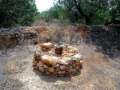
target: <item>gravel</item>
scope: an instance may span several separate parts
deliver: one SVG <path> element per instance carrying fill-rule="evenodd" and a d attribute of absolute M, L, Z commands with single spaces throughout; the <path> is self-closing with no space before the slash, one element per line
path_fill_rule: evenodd
<path fill-rule="evenodd" d="M 116 60 L 105 57 L 102 53 L 95 52 L 93 49 L 95 47 L 91 46 L 81 45 L 79 47 L 80 51 L 85 58 L 83 64 L 83 68 L 80 75 L 79 75 L 72 77 L 52 77 L 43 75 L 39 73 L 40 74 L 36 74 L 32 69 L 32 59 L 34 52 L 34 47 L 32 46 L 26 47 L 28 46 L 21 47 L 17 47 L 8 51 L 6 56 L 0 56 L 0 90 L 120 90 L 120 63 L 115 61 Z"/>

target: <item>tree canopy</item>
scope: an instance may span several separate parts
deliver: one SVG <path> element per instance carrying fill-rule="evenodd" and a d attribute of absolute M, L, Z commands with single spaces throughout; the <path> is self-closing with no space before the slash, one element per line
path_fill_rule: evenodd
<path fill-rule="evenodd" d="M 34 20 L 34 16 L 36 15 L 37 11 L 35 4 L 35 1 L 33 0 L 0 0 L 0 27 L 9 27 L 21 25 L 30 25 Z"/>
<path fill-rule="evenodd" d="M 120 0 L 54 0 L 57 1 L 56 4 L 47 11 L 41 12 L 43 13 L 38 14 L 35 3 L 35 0 L 0 0 L 0 27 L 9 27 L 22 25 L 31 25 L 31 23 L 37 18 L 35 17 L 40 17 L 40 19 L 47 21 L 49 21 L 55 19 L 56 19 L 64 23 L 66 22 L 73 23 L 81 23 L 90 25 L 95 24 L 95 25 L 100 24 L 120 23 Z"/>
<path fill-rule="evenodd" d="M 58 18 L 59 20 L 63 19 L 61 20 L 66 20 L 66 19 L 73 23 L 74 23 L 78 22 L 76 23 L 92 24 L 101 24 L 116 23 L 120 23 L 120 0 L 58 0 L 54 7 L 53 7 L 49 10 L 47 11 L 46 16 L 49 16 L 49 18 Z"/>

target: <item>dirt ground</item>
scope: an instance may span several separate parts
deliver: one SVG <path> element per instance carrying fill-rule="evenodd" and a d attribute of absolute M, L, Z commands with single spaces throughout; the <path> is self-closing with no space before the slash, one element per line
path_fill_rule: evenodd
<path fill-rule="evenodd" d="M 34 49 L 35 50 L 33 46 L 25 47 L 26 46 L 21 47 L 17 47 L 13 49 L 8 50 L 7 55 L 4 55 L 0 56 L 0 90 L 120 90 L 120 58 L 118 57 L 114 59 L 111 59 L 106 57 L 101 53 L 94 51 L 96 50 L 95 47 L 91 46 L 84 45 L 80 45 L 79 47 L 80 49 L 81 55 L 82 53 L 84 59 L 83 68 L 80 75 L 74 76 L 70 78 L 71 77 L 54 77 L 46 76 L 39 74 L 39 75 L 32 71 L 32 57 L 34 53 Z"/>

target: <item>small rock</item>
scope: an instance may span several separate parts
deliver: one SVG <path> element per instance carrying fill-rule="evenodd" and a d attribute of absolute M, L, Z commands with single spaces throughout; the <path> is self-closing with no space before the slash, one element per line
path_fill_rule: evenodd
<path fill-rule="evenodd" d="M 37 66 L 39 67 L 39 71 L 44 72 L 44 68 L 41 66 Z"/>
<path fill-rule="evenodd" d="M 49 51 L 55 46 L 51 43 L 50 42 L 46 43 L 40 44 L 41 50 L 44 51 Z"/>
<path fill-rule="evenodd" d="M 60 67 L 61 70 L 65 70 L 66 68 L 67 67 L 63 65 L 61 66 Z"/>
<path fill-rule="evenodd" d="M 81 54 L 77 54 L 71 57 L 73 58 L 71 59 L 76 60 L 81 60 L 83 56 Z"/>
<path fill-rule="evenodd" d="M 47 67 L 44 63 L 43 67 L 46 69 L 48 69 L 48 65 Z"/>
<path fill-rule="evenodd" d="M 57 64 L 58 60 L 58 58 L 54 56 L 43 55 L 41 58 L 42 63 L 46 64 L 48 66 L 53 66 Z"/>
<path fill-rule="evenodd" d="M 48 68 L 48 70 L 50 73 L 54 73 L 54 68 Z"/>
<path fill-rule="evenodd" d="M 43 63 L 40 61 L 41 62 L 37 63 L 37 66 L 43 66 Z"/>

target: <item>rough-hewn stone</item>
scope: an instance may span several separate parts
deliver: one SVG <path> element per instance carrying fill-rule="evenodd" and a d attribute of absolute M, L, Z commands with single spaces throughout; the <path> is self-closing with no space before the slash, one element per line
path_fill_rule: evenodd
<path fill-rule="evenodd" d="M 70 52 L 71 50 L 70 55 L 69 54 L 69 49 L 70 48 L 64 49 L 62 49 L 67 51 L 65 53 L 67 53 L 65 56 L 64 52 L 63 52 L 61 56 L 59 56 L 55 54 L 54 55 L 49 53 L 50 51 L 44 53 L 43 51 L 38 51 L 42 53 L 35 53 L 33 63 L 33 69 L 49 75 L 59 76 L 63 76 L 74 75 L 80 73 L 82 68 L 82 64 L 81 60 L 82 58 L 81 54 L 77 53 L 78 52 L 74 52 L 73 53 L 71 49 Z M 52 52 L 56 53 L 55 52 L 54 49 Z M 72 45 L 71 48 L 73 48 Z M 71 53 L 72 52 L 72 54 Z"/>
<path fill-rule="evenodd" d="M 19 36 L 20 32 L 20 29 L 9 29 L 1 28 L 0 31 L 0 49 L 5 49 L 9 48 L 14 47 L 19 43 L 19 40 L 20 36 L 19 38 L 20 34 Z"/>

